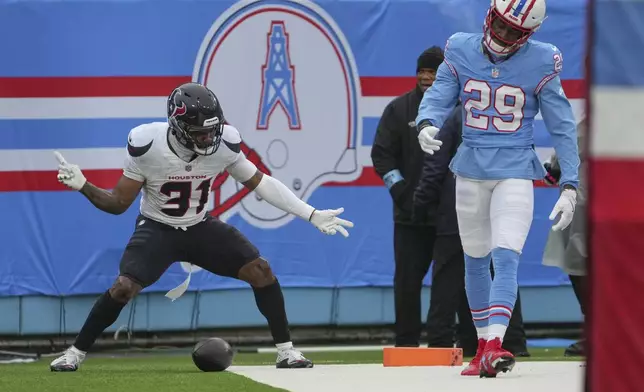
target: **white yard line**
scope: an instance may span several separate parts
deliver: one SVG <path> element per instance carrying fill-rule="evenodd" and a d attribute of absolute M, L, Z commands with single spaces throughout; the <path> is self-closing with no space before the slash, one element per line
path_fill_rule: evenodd
<path fill-rule="evenodd" d="M 373 351 L 382 351 L 386 347 L 393 347 L 393 345 L 366 345 L 344 346 L 340 345 L 338 346 L 297 346 L 298 350 L 304 353 L 319 352 L 340 352 Z M 270 353 L 277 353 L 277 347 L 263 347 L 258 349 L 241 350 L 245 352 Z"/>
<path fill-rule="evenodd" d="M 258 382 L 293 392 L 354 392 L 358 391 L 379 392 L 403 391 L 408 392 L 445 391 L 454 392 L 532 392 L 557 391 L 578 392 L 583 390 L 584 368 L 580 367 L 582 362 L 519 362 L 512 372 L 500 375 L 495 379 L 481 379 L 477 377 L 466 377 L 460 376 L 461 367 L 415 367 L 385 368 L 380 364 L 360 365 L 319 365 L 311 369 L 291 369 L 285 370 L 277 369 L 273 366 L 232 366 L 229 371 L 252 379 Z"/>

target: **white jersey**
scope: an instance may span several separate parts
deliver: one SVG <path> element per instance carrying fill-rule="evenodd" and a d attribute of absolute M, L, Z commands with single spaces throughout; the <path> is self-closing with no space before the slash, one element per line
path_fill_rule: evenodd
<path fill-rule="evenodd" d="M 199 156 L 190 162 L 186 162 L 177 156 L 170 147 L 168 138 L 173 136 L 168 134 L 168 124 L 164 122 L 155 122 L 141 125 L 131 130 L 128 137 L 128 154 L 123 175 L 137 181 L 144 182 L 143 193 L 140 204 L 140 213 L 147 218 L 177 227 L 187 227 L 201 222 L 205 216 L 213 179 L 220 173 L 239 159 L 243 154 L 240 150 L 241 137 L 236 128 L 225 124 L 220 146 L 214 154 L 207 156 Z"/>

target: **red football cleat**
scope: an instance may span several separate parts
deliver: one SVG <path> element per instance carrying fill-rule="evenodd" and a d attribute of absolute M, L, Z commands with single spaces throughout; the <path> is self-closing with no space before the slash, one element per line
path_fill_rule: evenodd
<path fill-rule="evenodd" d="M 511 353 L 503 349 L 501 339 L 496 338 L 487 342 L 481 360 L 480 373 L 480 377 L 494 378 L 500 372 L 506 372 L 511 371 L 515 364 L 515 358 Z"/>
<path fill-rule="evenodd" d="M 466 376 L 480 376 L 480 362 L 487 342 L 483 339 L 478 339 L 478 347 L 475 355 L 468 365 L 461 373 L 461 375 Z"/>

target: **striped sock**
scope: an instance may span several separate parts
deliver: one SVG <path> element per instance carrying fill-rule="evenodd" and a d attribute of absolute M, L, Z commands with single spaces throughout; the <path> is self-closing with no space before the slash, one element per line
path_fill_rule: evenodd
<path fill-rule="evenodd" d="M 488 334 L 488 325 L 490 314 L 489 300 L 490 296 L 490 288 L 492 283 L 490 269 L 490 264 L 491 254 L 481 258 L 477 258 L 465 255 L 465 267 L 466 271 L 465 278 L 465 286 L 468 300 L 473 320 L 477 333 L 479 339 L 486 339 Z"/>
<path fill-rule="evenodd" d="M 512 250 L 501 248 L 496 248 L 492 251 L 495 273 L 495 277 L 492 283 L 490 294 L 490 306 L 489 319 L 488 340 L 492 340 L 496 338 L 503 339 L 509 323 L 517 296 L 518 285 L 517 280 L 517 272 L 519 260 L 519 253 Z"/>

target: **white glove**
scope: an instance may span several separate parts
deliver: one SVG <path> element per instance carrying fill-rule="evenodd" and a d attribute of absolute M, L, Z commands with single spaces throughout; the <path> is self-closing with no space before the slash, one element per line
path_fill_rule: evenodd
<path fill-rule="evenodd" d="M 570 224 L 573 218 L 576 204 L 576 200 L 577 194 L 575 190 L 565 189 L 561 194 L 550 215 L 549 219 L 554 220 L 560 212 L 562 214 L 558 223 L 552 227 L 553 231 L 563 230 Z"/>
<path fill-rule="evenodd" d="M 428 154 L 433 155 L 435 151 L 439 151 L 441 144 L 442 146 L 442 141 L 434 139 L 435 135 L 439 132 L 439 128 L 432 126 L 429 126 L 422 128 L 418 135 L 418 139 L 420 144 L 421 149 Z"/>
<path fill-rule="evenodd" d="M 334 235 L 339 231 L 345 238 L 350 235 L 344 227 L 352 227 L 355 225 L 350 221 L 336 217 L 344 211 L 344 208 L 340 208 L 335 210 L 315 210 L 310 218 L 310 222 L 324 234 Z"/>
<path fill-rule="evenodd" d="M 80 169 L 77 165 L 67 163 L 63 156 L 58 151 L 54 151 L 54 154 L 59 163 L 58 170 L 59 168 L 57 177 L 59 182 L 74 190 L 79 190 L 86 184 L 86 179 Z"/>

